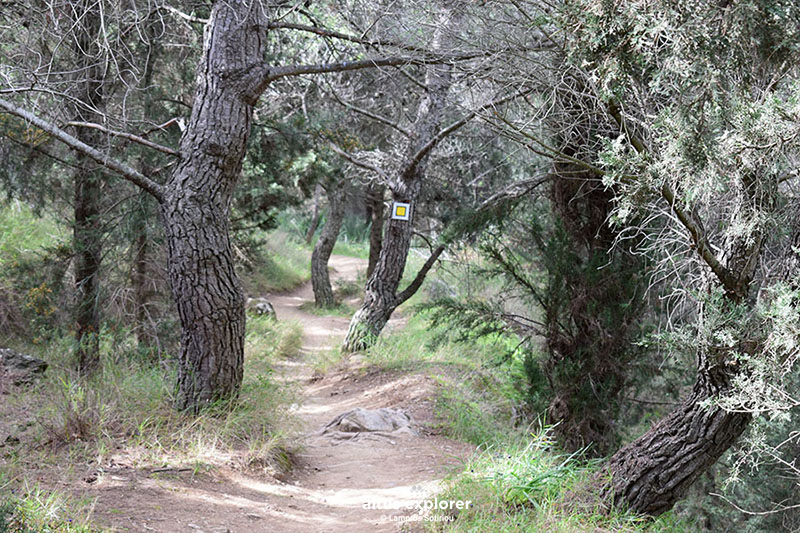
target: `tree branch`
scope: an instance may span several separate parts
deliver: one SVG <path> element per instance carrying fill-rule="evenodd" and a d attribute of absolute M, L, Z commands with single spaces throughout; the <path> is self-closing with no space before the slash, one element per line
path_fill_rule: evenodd
<path fill-rule="evenodd" d="M 407 137 L 411 136 L 409 132 L 397 123 L 392 121 L 389 119 L 353 105 L 346 102 L 342 99 L 339 96 L 331 86 L 330 91 L 336 101 L 344 107 L 379 122 L 392 128 Z"/>
<path fill-rule="evenodd" d="M 445 245 L 439 245 L 428 258 L 414 279 L 405 290 L 398 294 L 396 301 L 396 306 L 400 305 L 412 297 L 418 290 L 421 286 L 427 274 L 441 254 L 445 250 Z"/>
<path fill-rule="evenodd" d="M 379 175 L 387 184 L 389 180 L 385 173 L 377 167 L 366 162 L 359 160 L 352 155 L 338 147 L 335 143 L 331 142 L 330 146 L 333 151 L 354 165 L 373 172 Z"/>
<path fill-rule="evenodd" d="M 471 54 L 447 55 L 430 56 L 426 58 L 407 56 L 401 56 L 378 58 L 355 61 L 346 61 L 331 63 L 278 66 L 260 65 L 252 67 L 244 76 L 247 80 L 243 95 L 246 100 L 254 104 L 270 83 L 282 78 L 303 75 L 350 71 L 389 66 L 442 64 L 468 60 L 485 55 L 484 53 L 473 53 Z"/>
<path fill-rule="evenodd" d="M 707 264 L 723 286 L 725 290 L 734 295 L 739 295 L 742 289 L 731 271 L 720 262 L 712 250 L 702 226 L 701 222 L 696 219 L 694 215 L 684 209 L 679 205 L 675 191 L 667 183 L 663 183 L 660 189 L 661 196 L 665 199 L 681 223 L 689 233 L 698 253 L 703 260 Z M 617 102 L 612 102 L 608 107 L 608 112 L 623 131 L 636 152 L 643 155 L 649 151 L 642 140 L 632 131 L 628 128 Z"/>
<path fill-rule="evenodd" d="M 206 24 L 210 21 L 208 19 L 204 19 L 187 14 L 171 6 L 165 4 L 159 7 L 163 9 L 172 13 L 180 18 L 190 22 L 198 23 L 202 24 Z"/>
<path fill-rule="evenodd" d="M 411 160 L 407 168 L 414 169 L 423 159 L 439 142 L 465 125 L 481 112 L 493 107 L 500 105 L 531 92 L 531 88 L 515 93 L 493 101 L 483 105 L 440 131 L 435 135 L 422 147 L 417 151 Z"/>
<path fill-rule="evenodd" d="M 163 201 L 164 193 L 164 187 L 132 168 L 114 159 L 94 148 L 84 143 L 53 124 L 38 117 L 29 111 L 19 107 L 3 99 L 0 99 L 0 108 L 12 115 L 19 117 L 46 132 L 71 148 L 89 157 L 110 170 L 114 171 L 125 179 L 135 184 L 155 197 L 159 202 Z"/>
<path fill-rule="evenodd" d="M 372 40 L 319 27 L 301 24 L 277 21 L 273 21 L 268 24 L 268 29 L 292 29 L 316 34 L 325 37 L 333 38 L 373 47 L 377 47 L 388 46 L 414 52 L 429 52 L 422 48 L 392 41 Z"/>
<path fill-rule="evenodd" d="M 127 139 L 172 156 L 180 157 L 180 152 L 165 146 L 155 143 L 144 138 L 130 133 L 117 131 L 109 129 L 99 124 L 84 122 L 68 122 L 63 125 L 65 126 L 80 127 L 96 129 L 107 133 L 113 136 Z"/>

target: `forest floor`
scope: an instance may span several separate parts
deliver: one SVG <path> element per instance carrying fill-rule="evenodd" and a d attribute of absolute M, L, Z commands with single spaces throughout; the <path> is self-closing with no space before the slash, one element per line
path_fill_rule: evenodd
<path fill-rule="evenodd" d="M 437 435 L 433 409 L 436 393 L 434 380 L 423 374 L 370 370 L 361 356 L 352 356 L 322 376 L 315 374 L 314 363 L 319 353 L 330 351 L 342 341 L 350 318 L 314 314 L 305 310 L 314 298 L 309 283 L 290 293 L 269 296 L 279 319 L 299 321 L 304 331 L 301 353 L 296 358 L 280 362 L 275 371 L 288 387 L 296 387 L 302 400 L 295 406 L 302 428 L 300 450 L 293 455 L 294 468 L 282 479 L 230 467 L 217 467 L 201 472 L 179 469 L 154 473 L 121 464 L 105 470 L 101 479 L 77 491 L 81 496 L 96 499 L 92 521 L 119 531 L 140 531 L 209 533 L 270 531 L 293 532 L 381 531 L 412 531 L 422 528 L 418 505 L 437 491 L 441 480 L 450 472 L 460 471 L 475 447 Z M 339 414 L 355 407 L 374 409 L 385 407 L 405 410 L 410 416 L 419 434 L 385 437 L 364 436 L 338 441 L 319 436 L 319 431 Z M 359 269 L 365 269 L 365 261 L 342 256 L 331 257 L 332 280 L 355 280 Z M 402 318 L 394 320 L 389 327 L 402 327 Z"/>

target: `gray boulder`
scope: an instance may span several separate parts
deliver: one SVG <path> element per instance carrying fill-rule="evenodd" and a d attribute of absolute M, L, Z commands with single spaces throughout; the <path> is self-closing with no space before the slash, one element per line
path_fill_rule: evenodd
<path fill-rule="evenodd" d="M 47 362 L 11 349 L 5 348 L 0 348 L 0 375 L 4 376 L 5 381 L 11 382 L 14 385 L 18 386 L 31 384 L 44 373 L 48 366 Z"/>
<path fill-rule="evenodd" d="M 349 440 L 364 436 L 389 438 L 404 434 L 415 436 L 419 434 L 413 429 L 410 416 L 403 411 L 394 409 L 384 408 L 373 410 L 355 408 L 339 415 L 325 426 L 319 434 L 341 440 L 345 439 Z"/>
<path fill-rule="evenodd" d="M 278 319 L 273 305 L 265 298 L 248 298 L 246 301 L 246 310 L 251 313 L 257 315 L 267 315 L 274 319 Z"/>

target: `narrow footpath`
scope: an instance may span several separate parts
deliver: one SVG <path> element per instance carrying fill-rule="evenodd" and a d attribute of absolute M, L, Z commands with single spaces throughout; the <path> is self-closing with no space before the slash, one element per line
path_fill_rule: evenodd
<path fill-rule="evenodd" d="M 320 316 L 301 309 L 303 304 L 314 300 L 309 282 L 291 293 L 269 296 L 280 320 L 298 320 L 305 332 L 300 356 L 281 363 L 275 372 L 299 390 L 302 400 L 294 407 L 302 425 L 302 444 L 290 476 L 282 480 L 244 473 L 235 468 L 215 467 L 211 472 L 166 472 L 159 476 L 124 465 L 107 468 L 102 479 L 80 491 L 80 496 L 96 499 L 94 520 L 115 531 L 127 531 L 212 533 L 299 532 L 307 533 L 421 531 L 419 504 L 438 490 L 441 480 L 451 472 L 458 472 L 475 448 L 437 434 L 433 417 L 434 381 L 420 373 L 382 372 L 368 369 L 361 356 L 354 356 L 322 376 L 314 376 L 312 367 L 316 352 L 331 349 L 343 341 L 349 321 L 348 317 Z M 352 438 L 332 439 L 319 435 L 321 429 L 340 414 L 356 407 L 368 409 L 389 408 L 402 410 L 411 417 L 416 435 L 379 436 L 355 434 Z M 355 280 L 359 270 L 365 268 L 365 261 L 341 256 L 331 257 L 332 280 Z M 401 318 L 388 327 L 403 327 Z"/>

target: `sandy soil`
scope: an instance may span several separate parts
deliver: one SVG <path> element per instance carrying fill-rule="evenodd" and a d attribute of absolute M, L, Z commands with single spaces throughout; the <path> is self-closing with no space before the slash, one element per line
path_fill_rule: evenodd
<path fill-rule="evenodd" d="M 357 355 L 324 377 L 313 376 L 308 360 L 315 351 L 327 350 L 341 342 L 348 326 L 349 318 L 316 316 L 299 308 L 305 302 L 314 300 L 309 283 L 292 293 L 270 296 L 280 320 L 298 320 L 305 328 L 302 356 L 281 366 L 282 377 L 299 385 L 304 401 L 297 408 L 306 436 L 293 473 L 282 481 L 266 476 L 248 475 L 234 469 L 222 467 L 200 474 L 184 471 L 155 472 L 138 470 L 122 465 L 112 465 L 78 492 L 97 501 L 93 518 L 100 524 L 122 531 L 193 532 L 314 532 L 411 531 L 420 526 L 417 504 L 438 489 L 440 480 L 450 471 L 459 470 L 474 448 L 438 435 L 433 429 L 432 396 L 434 385 L 431 379 L 417 374 L 391 374 L 367 371 Z M 405 409 L 414 421 L 420 435 L 393 438 L 362 438 L 335 442 L 315 434 L 339 413 L 355 407 L 373 408 L 388 407 Z M 365 261 L 333 255 L 333 279 L 355 279 Z"/>

